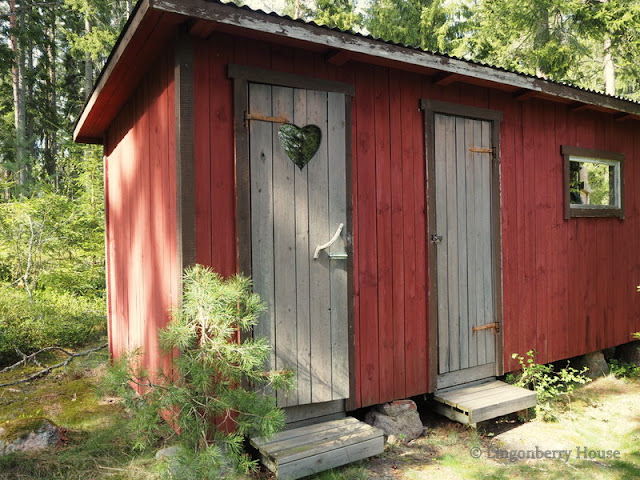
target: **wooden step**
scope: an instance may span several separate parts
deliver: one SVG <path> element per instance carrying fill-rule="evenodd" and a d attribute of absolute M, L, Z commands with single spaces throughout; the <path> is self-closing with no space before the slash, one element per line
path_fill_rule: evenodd
<path fill-rule="evenodd" d="M 296 428 L 281 432 L 268 440 L 260 438 L 251 438 L 250 442 L 259 452 L 262 463 L 274 473 L 278 479 L 293 480 L 370 457 L 382 453 L 384 449 L 384 434 L 381 430 L 364 423 L 352 417 Z"/>
<path fill-rule="evenodd" d="M 441 390 L 434 393 L 434 402 L 433 407 L 435 411 L 455 421 L 465 424 L 474 425 L 479 422 L 527 409 L 536 405 L 536 395 L 533 391 L 504 383 L 494 379 L 490 380 Z"/>

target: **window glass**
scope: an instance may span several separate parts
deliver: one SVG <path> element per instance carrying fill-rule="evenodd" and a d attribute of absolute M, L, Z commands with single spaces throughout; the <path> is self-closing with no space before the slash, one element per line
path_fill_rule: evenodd
<path fill-rule="evenodd" d="M 603 217 L 612 216 L 622 218 L 624 214 L 623 207 L 624 200 L 623 189 L 623 166 L 624 156 L 619 153 L 588 149 L 563 145 L 562 150 L 565 160 L 565 218 L 578 217 Z"/>
<path fill-rule="evenodd" d="M 570 156 L 570 199 L 571 205 L 589 206 L 597 208 L 604 206 L 620 207 L 619 188 L 619 162 Z"/>

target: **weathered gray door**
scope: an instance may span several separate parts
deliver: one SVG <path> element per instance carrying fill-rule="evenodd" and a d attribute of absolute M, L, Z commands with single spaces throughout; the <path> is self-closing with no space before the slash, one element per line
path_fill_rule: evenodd
<path fill-rule="evenodd" d="M 430 242 L 436 247 L 438 340 L 438 389 L 495 375 L 497 321 L 496 316 L 494 258 L 496 250 L 492 233 L 493 212 L 492 177 L 493 147 L 492 143 L 492 122 L 441 114 L 434 114 L 435 168 L 435 229 L 432 225 Z"/>
<path fill-rule="evenodd" d="M 282 87 L 260 84 L 249 84 L 249 120 L 252 272 L 255 290 L 269 306 L 254 333 L 268 338 L 273 346 L 270 368 L 292 370 L 296 377 L 296 389 L 287 395 L 276 391 L 278 405 L 284 407 L 339 400 L 349 397 L 349 373 L 346 242 L 347 237 L 345 103 L 345 94 Z M 322 130 L 319 149 L 301 169 L 286 154 L 278 136 L 283 121 L 297 126 L 316 125 Z M 335 242 L 314 257 L 317 247 L 328 243 L 335 235 Z M 336 235 L 341 224 L 343 229 Z M 304 143 L 304 134 L 299 141 Z"/>

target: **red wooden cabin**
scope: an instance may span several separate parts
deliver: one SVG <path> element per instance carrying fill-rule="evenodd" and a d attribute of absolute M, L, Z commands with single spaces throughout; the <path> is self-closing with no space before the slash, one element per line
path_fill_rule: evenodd
<path fill-rule="evenodd" d="M 104 145 L 107 213 L 108 310 L 111 353 L 115 355 L 142 345 L 149 368 L 162 366 L 156 336 L 179 297 L 182 267 L 198 262 L 225 274 L 249 273 L 270 308 L 258 330 L 274 343 L 273 367 L 294 369 L 299 385 L 291 395 L 278 400 L 293 420 L 331 414 L 429 392 L 516 369 L 510 354 L 537 350 L 539 363 L 555 361 L 629 342 L 631 332 L 640 330 L 640 247 L 640 104 L 546 80 L 213 1 L 199 0 L 141 0 L 114 50 L 76 127 L 75 140 Z M 294 129 L 289 132 L 313 151 L 297 165 L 290 159 L 304 151 L 294 146 L 285 151 L 280 138 L 284 124 L 317 125 L 321 141 Z M 333 245 L 315 252 L 335 236 Z"/>

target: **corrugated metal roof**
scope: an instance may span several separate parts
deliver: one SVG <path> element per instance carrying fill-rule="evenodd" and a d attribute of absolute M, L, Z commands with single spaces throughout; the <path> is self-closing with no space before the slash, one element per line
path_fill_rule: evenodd
<path fill-rule="evenodd" d="M 356 59 L 371 58 L 371 62 L 397 62 L 398 66 L 405 65 L 495 83 L 550 98 L 562 99 L 566 103 L 571 103 L 620 112 L 620 118 L 640 118 L 640 102 L 621 96 L 608 95 L 602 92 L 562 82 L 548 80 L 525 73 L 463 58 L 376 38 L 371 35 L 332 28 L 309 21 L 218 0 L 139 0 L 97 80 L 92 93 L 85 105 L 76 125 L 73 137 L 78 141 L 99 143 L 112 117 L 121 106 L 124 96 L 131 92 L 143 73 L 140 69 L 132 71 L 122 64 L 122 59 L 126 57 L 128 63 L 135 62 L 136 52 L 130 50 L 131 42 L 159 48 L 162 42 L 157 43 L 150 37 L 156 34 L 163 35 L 167 33 L 166 27 L 174 28 L 189 19 L 210 21 L 241 32 L 249 30 L 324 47 L 337 52 L 342 51 L 353 54 Z M 119 91 L 119 96 L 115 103 L 112 98 L 105 98 L 102 94 L 106 87 L 109 92 Z M 145 34 L 138 31 L 141 24 L 145 24 Z M 156 28 L 165 33 L 156 33 Z"/>
<path fill-rule="evenodd" d="M 605 92 L 584 87 L 569 82 L 552 80 L 523 72 L 518 70 L 505 68 L 494 64 L 478 61 L 433 50 L 427 50 L 417 46 L 395 42 L 371 35 L 349 30 L 345 30 L 320 24 L 312 20 L 298 19 L 272 11 L 267 11 L 260 9 L 254 9 L 246 5 L 240 6 L 230 1 L 214 0 L 205 0 L 208 2 L 234 6 L 236 8 L 252 12 L 259 13 L 276 18 L 313 26 L 332 31 L 351 35 L 362 38 L 381 42 L 392 46 L 404 48 L 437 56 L 444 58 L 461 61 L 474 65 L 491 68 L 502 72 L 515 74 L 525 78 L 545 80 L 547 82 L 558 85 L 573 88 L 585 92 L 601 95 L 607 97 L 630 102 L 640 106 L 640 102 L 625 96 L 607 94 Z"/>

